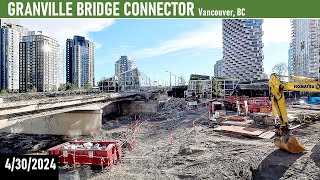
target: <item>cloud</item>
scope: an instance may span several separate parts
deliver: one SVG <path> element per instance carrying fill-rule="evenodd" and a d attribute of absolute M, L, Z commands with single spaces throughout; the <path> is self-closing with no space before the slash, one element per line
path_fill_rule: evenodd
<path fill-rule="evenodd" d="M 134 51 L 130 53 L 133 58 L 146 58 L 163 55 L 180 51 L 189 49 L 202 48 L 209 49 L 218 48 L 222 48 L 222 38 L 221 25 L 212 24 L 206 25 L 198 29 L 186 32 L 183 33 L 173 38 L 164 41 L 153 47 L 149 48 L 145 48 L 138 50 Z"/>
<path fill-rule="evenodd" d="M 264 33 L 263 38 L 263 42 L 267 45 L 271 43 L 288 43 L 290 42 L 291 34 L 291 28 L 290 19 L 264 19 L 263 28 Z"/>
<path fill-rule="evenodd" d="M 43 31 L 47 33 L 52 37 L 57 40 L 63 47 L 67 38 L 71 38 L 76 35 L 84 36 L 92 41 L 92 40 L 89 36 L 89 32 L 97 32 L 101 31 L 110 26 L 115 22 L 114 19 L 65 19 L 24 19 L 20 20 L 22 25 L 32 31 Z M 93 41 L 97 48 L 101 48 L 102 44 Z"/>
<path fill-rule="evenodd" d="M 103 47 L 103 45 L 102 44 L 97 42 L 93 42 L 95 46 L 95 49 L 99 49 Z"/>
<path fill-rule="evenodd" d="M 124 44 L 117 46 L 106 49 L 105 53 L 104 51 L 105 56 L 104 58 L 98 59 L 96 60 L 95 64 L 99 65 L 103 65 L 113 63 L 120 58 L 121 55 L 127 55 L 128 52 L 132 52 L 134 50 L 134 46 L 129 45 L 125 44 Z"/>
<path fill-rule="evenodd" d="M 222 29 L 221 24 L 218 24 L 210 22 L 206 22 L 205 25 L 195 30 L 185 32 L 173 38 L 164 41 L 152 47 L 145 48 L 134 51 L 130 53 L 132 57 L 137 58 L 147 58 L 169 54 L 185 50 L 203 49 L 207 49 L 222 48 Z M 290 27 L 290 19 L 264 19 L 263 28 L 264 33 L 263 38 L 264 45 L 268 45 L 272 43 L 289 43 L 291 35 Z"/>

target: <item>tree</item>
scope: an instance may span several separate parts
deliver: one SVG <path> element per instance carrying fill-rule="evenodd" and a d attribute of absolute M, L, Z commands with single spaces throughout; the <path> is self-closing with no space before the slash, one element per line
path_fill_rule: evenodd
<path fill-rule="evenodd" d="M 69 82 L 68 82 L 64 84 L 60 84 L 59 89 L 58 87 L 58 91 L 64 91 L 68 90 L 73 91 L 78 89 L 75 85 Z"/>
<path fill-rule="evenodd" d="M 0 93 L 3 94 L 8 94 L 8 91 L 6 89 L 2 89 Z"/>
<path fill-rule="evenodd" d="M 88 83 L 85 88 L 85 90 L 88 90 L 92 88 L 92 85 L 89 83 Z"/>
<path fill-rule="evenodd" d="M 219 81 L 213 80 L 213 85 L 212 83 L 213 88 L 212 86 L 213 91 L 213 95 L 217 97 L 221 97 L 223 92 L 222 88 L 221 87 L 221 83 Z"/>
<path fill-rule="evenodd" d="M 69 90 L 73 91 L 78 89 L 75 85 L 69 82 L 67 82 L 66 85 L 66 90 Z"/>
<path fill-rule="evenodd" d="M 37 89 L 34 85 L 32 88 L 27 90 L 27 92 L 33 93 L 37 92 Z"/>
<path fill-rule="evenodd" d="M 59 89 L 58 87 L 58 91 L 65 91 L 66 89 L 66 84 L 60 84 Z"/>
<path fill-rule="evenodd" d="M 57 89 L 56 85 L 53 85 L 51 90 L 52 92 L 56 92 L 57 90 Z"/>
<path fill-rule="evenodd" d="M 280 75 L 279 79 L 282 81 L 284 77 L 281 77 L 287 75 L 288 68 L 286 63 L 284 62 L 282 62 L 277 64 L 272 68 L 272 72 L 278 74 L 276 75 Z"/>

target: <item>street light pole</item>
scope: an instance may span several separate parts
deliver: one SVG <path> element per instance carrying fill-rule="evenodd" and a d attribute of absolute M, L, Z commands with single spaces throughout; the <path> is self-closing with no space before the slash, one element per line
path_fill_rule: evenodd
<path fill-rule="evenodd" d="M 176 75 L 175 76 L 175 86 L 177 86 Z"/>
<path fill-rule="evenodd" d="M 170 88 L 171 86 L 171 78 L 172 74 L 171 76 L 172 73 L 168 71 L 165 71 L 170 73 Z"/>
<path fill-rule="evenodd" d="M 175 86 L 177 86 L 177 82 L 176 78 L 177 78 L 176 74 L 172 74 L 174 73 L 171 74 L 175 76 L 175 84 L 174 82 Z"/>

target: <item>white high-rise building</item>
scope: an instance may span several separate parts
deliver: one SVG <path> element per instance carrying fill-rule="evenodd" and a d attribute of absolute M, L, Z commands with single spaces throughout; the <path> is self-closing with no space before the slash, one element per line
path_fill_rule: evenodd
<path fill-rule="evenodd" d="M 263 19 L 223 19 L 222 23 L 223 31 L 223 49 L 222 72 L 222 76 L 229 78 L 238 78 L 241 82 L 246 81 L 250 81 L 259 80 L 263 78 L 264 69 L 263 68 L 263 48 L 262 37 L 263 33 L 262 28 Z"/>
<path fill-rule="evenodd" d="M 20 50 L 19 54 L 20 64 L 20 78 L 19 84 L 20 88 L 20 92 L 27 92 L 35 88 L 39 92 L 44 92 L 55 91 L 58 89 L 59 85 L 63 83 L 63 60 L 62 51 L 58 41 L 41 32 L 42 31 L 34 31 L 30 32 L 29 31 L 27 36 L 23 36 L 22 40 L 20 43 Z"/>
<path fill-rule="evenodd" d="M 0 86 L 0 90 L 5 89 L 11 92 L 19 90 L 19 44 L 23 36 L 27 35 L 27 29 L 19 25 L 19 21 L 0 19 L 0 25 L 1 23 L 0 32 Z"/>
<path fill-rule="evenodd" d="M 291 37 L 292 37 L 290 45 L 290 60 L 291 60 L 289 69 L 290 69 L 292 75 L 306 77 L 319 78 L 320 48 L 320 19 L 292 19 L 291 22 L 292 31 L 291 32 Z"/>
<path fill-rule="evenodd" d="M 89 86 L 95 86 L 94 67 L 94 44 L 90 41 L 81 36 L 74 36 L 73 39 L 67 39 L 66 44 L 66 82 L 68 82 L 72 83 L 78 87 L 81 88 L 86 88 Z"/>
<path fill-rule="evenodd" d="M 219 62 L 218 60 L 214 66 L 214 76 L 217 77 L 222 77 L 222 68 L 223 60 L 219 60 Z"/>

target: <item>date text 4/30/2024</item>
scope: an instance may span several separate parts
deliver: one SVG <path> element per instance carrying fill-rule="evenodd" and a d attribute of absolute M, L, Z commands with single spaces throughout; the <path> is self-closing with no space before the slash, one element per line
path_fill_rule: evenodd
<path fill-rule="evenodd" d="M 57 180 L 59 176 L 58 163 L 58 158 L 57 156 L 47 155 L 0 155 L 0 168 L 1 175 L 5 175 L 5 177 L 12 178 L 24 178 L 24 179 L 28 177 L 33 178 L 42 178 L 48 180 L 48 179 L 52 179 Z"/>

